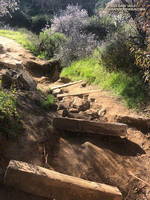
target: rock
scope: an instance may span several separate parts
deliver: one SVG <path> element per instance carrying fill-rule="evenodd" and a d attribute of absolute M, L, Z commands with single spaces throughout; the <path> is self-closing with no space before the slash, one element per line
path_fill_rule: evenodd
<path fill-rule="evenodd" d="M 80 87 L 83 88 L 87 86 L 87 83 L 85 82 L 83 82 Z"/>
<path fill-rule="evenodd" d="M 96 99 L 94 98 L 90 98 L 90 102 L 92 102 L 92 103 L 96 101 Z"/>
<path fill-rule="evenodd" d="M 69 90 L 65 89 L 62 89 L 62 93 L 69 93 Z"/>
<path fill-rule="evenodd" d="M 87 109 L 86 113 L 90 118 L 90 120 L 99 119 L 99 116 L 97 111 L 92 109 L 88 110 Z"/>
<path fill-rule="evenodd" d="M 51 170 L 19 161 L 10 161 L 5 174 L 4 182 L 6 185 L 15 187 L 15 188 L 31 194 L 43 197 L 50 199 L 63 200 L 61 199 L 70 200 L 76 200 L 74 199 L 83 200 L 118 200 L 122 200 L 122 195 L 118 188 L 111 186 L 99 183 L 88 181 L 83 179 L 70 176 Z"/>
<path fill-rule="evenodd" d="M 70 110 L 69 108 L 69 112 L 74 113 L 79 113 L 79 110 L 75 108 L 71 108 Z"/>
<path fill-rule="evenodd" d="M 85 111 L 89 109 L 90 109 L 90 102 L 87 100 L 77 97 L 75 97 L 74 100 L 71 105 L 72 108 L 78 109 L 79 113 L 81 111 Z"/>
<path fill-rule="evenodd" d="M 55 89 L 57 90 L 53 90 L 52 93 L 54 95 L 62 94 L 63 93 L 61 89 Z"/>
<path fill-rule="evenodd" d="M 27 71 L 21 70 L 16 70 L 8 69 L 10 70 L 6 69 L 8 70 L 3 70 L 2 75 L 2 82 L 1 84 L 3 88 L 8 89 L 13 88 L 21 90 L 27 90 L 32 91 L 36 90 L 37 83 L 36 85 L 36 83 Z"/>
<path fill-rule="evenodd" d="M 98 111 L 98 115 L 101 117 L 103 117 L 106 113 L 106 109 L 102 109 Z"/>
<path fill-rule="evenodd" d="M 61 78 L 57 81 L 65 84 L 66 83 L 70 83 L 71 81 L 69 78 L 65 77 L 59 77 Z"/>

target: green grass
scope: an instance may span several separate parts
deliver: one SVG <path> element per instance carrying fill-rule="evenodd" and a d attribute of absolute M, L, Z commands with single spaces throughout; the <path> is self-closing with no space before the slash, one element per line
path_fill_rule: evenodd
<path fill-rule="evenodd" d="M 6 30 L 0 29 L 0 36 L 7 37 L 7 38 L 15 40 L 16 42 L 20 44 L 25 48 L 29 50 L 33 53 L 35 53 L 36 49 L 34 43 L 33 43 L 31 38 L 37 37 L 35 36 L 37 35 L 32 36 L 34 35 L 30 32 L 26 30 L 15 31 L 11 30 Z"/>
<path fill-rule="evenodd" d="M 92 57 L 91 58 L 87 58 L 79 61 L 73 62 L 71 66 L 69 67 L 64 68 L 61 74 L 61 76 L 70 78 L 73 80 L 81 80 L 81 79 L 86 81 L 90 84 L 94 84 L 99 86 L 100 88 L 113 91 L 113 93 L 119 96 L 123 97 L 123 99 L 129 108 L 131 108 L 138 109 L 145 101 L 146 95 L 144 85 L 141 79 L 138 75 L 128 75 L 124 72 L 109 72 L 100 64 L 96 58 Z"/>
<path fill-rule="evenodd" d="M 47 109 L 51 108 L 51 107 L 55 102 L 56 99 L 55 98 L 53 95 L 49 94 L 50 95 L 47 95 L 45 99 L 41 102 L 43 108 Z"/>
<path fill-rule="evenodd" d="M 22 128 L 16 106 L 17 103 L 16 102 L 15 92 L 14 91 L 8 92 L 7 90 L 7 92 L 0 90 L 0 135 L 2 135 L 8 138 L 12 138 L 11 139 L 15 138 L 19 135 L 22 130 Z"/>

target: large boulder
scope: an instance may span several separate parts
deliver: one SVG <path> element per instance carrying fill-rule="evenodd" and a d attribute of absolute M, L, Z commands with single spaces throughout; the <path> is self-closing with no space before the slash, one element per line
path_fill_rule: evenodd
<path fill-rule="evenodd" d="M 36 85 L 36 83 L 28 72 L 24 70 L 19 70 L 5 69 L 7 70 L 2 70 L 1 75 L 1 84 L 2 88 L 7 89 L 16 88 L 14 89 L 21 90 L 27 90 L 31 91 L 36 90 L 37 83 Z"/>

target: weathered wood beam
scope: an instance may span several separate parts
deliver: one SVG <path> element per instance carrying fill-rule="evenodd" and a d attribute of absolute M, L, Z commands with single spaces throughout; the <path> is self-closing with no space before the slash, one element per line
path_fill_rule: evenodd
<path fill-rule="evenodd" d="M 50 170 L 40 167 L 36 166 L 26 163 L 12 160 L 9 164 L 5 175 L 4 180 L 6 185 L 15 187 L 15 188 L 34 195 L 45 197 L 49 199 L 53 199 L 62 200 L 62 199 L 69 200 L 76 200 L 74 199 L 83 200 L 121 200 L 122 196 L 118 188 L 103 184 L 88 181 L 78 178 L 66 175 Z"/>
<path fill-rule="evenodd" d="M 57 86 L 52 87 L 51 90 L 54 90 L 66 87 L 74 85 L 82 82 L 82 80 L 78 81 L 77 81 L 65 84 Z"/>
<path fill-rule="evenodd" d="M 137 116 L 131 116 L 123 115 L 120 115 L 116 116 L 116 118 L 117 122 L 122 123 L 124 123 L 128 125 L 129 126 L 137 128 L 138 130 L 145 131 L 149 131 L 150 129 L 150 119 L 148 118 L 141 117 Z"/>
<path fill-rule="evenodd" d="M 58 99 L 61 98 L 72 96 L 79 96 L 93 93 L 99 93 L 102 91 L 100 90 L 90 90 L 86 91 L 75 93 L 62 94 L 58 95 L 57 96 Z M 106 97 L 105 95 L 104 97 Z M 101 95 L 101 97 L 102 97 L 102 96 Z"/>
<path fill-rule="evenodd" d="M 55 129 L 67 131 L 74 132 L 87 133 L 104 135 L 121 136 L 126 136 L 127 132 L 127 124 L 117 123 L 98 122 L 97 122 L 80 119 L 76 119 L 59 117 L 58 118 L 54 118 L 53 122 L 53 126 Z"/>

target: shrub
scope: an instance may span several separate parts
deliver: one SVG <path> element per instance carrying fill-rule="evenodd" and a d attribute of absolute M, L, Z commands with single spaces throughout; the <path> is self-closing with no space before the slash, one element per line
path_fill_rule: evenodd
<path fill-rule="evenodd" d="M 67 40 L 64 34 L 60 33 L 51 33 L 51 30 L 49 29 L 45 29 L 45 31 L 41 32 L 39 38 L 39 45 L 38 47 L 39 55 L 49 59 L 53 57 L 59 52 L 59 50 L 61 47 L 66 41 Z"/>
<path fill-rule="evenodd" d="M 110 34 L 114 33 L 117 29 L 117 28 L 114 21 L 113 22 L 112 18 L 104 16 L 100 17 L 94 16 L 95 17 L 91 17 L 88 22 L 84 27 L 83 30 L 87 33 L 91 33 L 95 35 L 98 40 L 104 40 L 108 34 Z"/>
<path fill-rule="evenodd" d="M 22 126 L 20 120 L 19 115 L 17 111 L 16 104 L 16 100 L 15 93 L 14 91 L 8 92 L 7 90 L 7 92 L 0 90 L 0 133 L 9 139 L 10 138 L 12 138 L 17 137 L 21 130 L 22 133 Z"/>
<path fill-rule="evenodd" d="M 71 37 L 66 41 L 59 51 L 56 57 L 57 58 L 60 60 L 61 60 L 62 66 L 67 66 L 72 63 L 71 62 L 91 55 L 91 54 L 94 50 L 97 47 L 98 43 L 95 39 L 95 35 L 89 34 L 88 35 L 83 33 L 73 32 Z"/>
<path fill-rule="evenodd" d="M 135 63 L 137 67 L 138 67 L 141 72 L 142 70 L 143 76 L 145 81 L 150 84 L 150 53 L 147 51 L 143 49 L 141 49 L 136 46 L 132 46 L 130 49 L 133 54 L 135 59 Z"/>
<path fill-rule="evenodd" d="M 0 0 L 0 16 L 3 16 L 7 14 L 11 14 L 9 13 L 18 9 L 18 5 L 16 0 L 7 0 L 3 1 L 5 0 Z"/>
<path fill-rule="evenodd" d="M 44 109 L 48 109 L 52 107 L 54 104 L 56 99 L 55 98 L 53 95 L 49 94 L 49 95 L 45 97 L 45 98 L 41 103 L 41 104 Z"/>
<path fill-rule="evenodd" d="M 80 32 L 85 24 L 87 23 L 89 16 L 88 18 L 88 14 L 86 10 L 82 9 L 78 6 L 74 6 L 68 5 L 66 9 L 67 10 L 62 10 L 59 15 L 54 16 L 54 19 L 52 20 L 52 24 L 51 28 L 53 32 L 59 32 L 64 34 L 69 37 L 71 36 L 74 31 Z"/>
<path fill-rule="evenodd" d="M 33 16 L 32 19 L 32 23 L 31 28 L 33 32 L 38 33 L 45 27 L 48 22 L 50 22 L 50 18 L 46 15 L 35 15 L 37 16 Z"/>
<path fill-rule="evenodd" d="M 62 44 L 60 49 L 59 47 L 59 51 L 56 54 L 56 58 L 61 60 L 61 61 L 64 66 L 68 65 L 73 61 L 89 55 L 90 55 L 97 45 L 97 41 L 95 39 L 95 35 L 90 33 L 88 34 L 84 33 L 83 28 L 88 22 L 89 17 L 86 10 L 82 9 L 78 6 L 73 6 L 69 5 L 64 11 L 61 11 L 59 16 L 55 16 L 53 20 L 52 21 L 51 32 L 53 33 L 59 32 L 65 34 L 67 38 L 66 42 Z"/>
<path fill-rule="evenodd" d="M 16 100 L 14 95 L 12 94 L 14 93 L 3 92 L 5 91 L 0 91 L 0 113 L 8 118 L 17 117 L 18 115 L 17 116 L 16 104 Z"/>
<path fill-rule="evenodd" d="M 108 69 L 112 71 L 115 70 L 122 70 L 128 72 L 134 71 L 136 69 L 134 62 L 134 57 L 131 51 L 130 52 L 130 47 L 127 39 L 125 35 L 123 34 L 116 34 L 114 38 L 109 41 L 104 42 L 100 48 L 100 58 L 102 61 L 104 65 Z"/>

